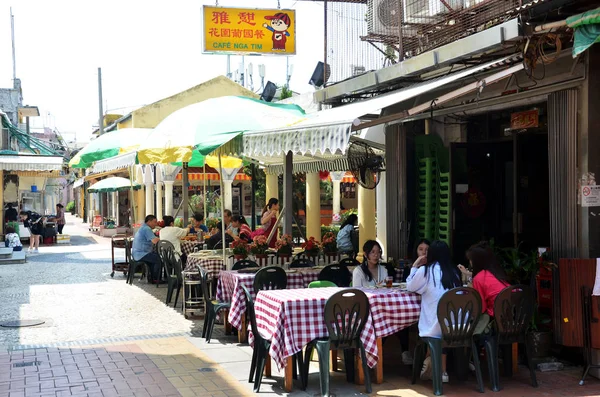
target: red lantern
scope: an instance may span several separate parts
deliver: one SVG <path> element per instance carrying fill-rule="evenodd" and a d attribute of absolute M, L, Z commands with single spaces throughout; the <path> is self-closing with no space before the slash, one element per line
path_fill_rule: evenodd
<path fill-rule="evenodd" d="M 322 181 L 326 181 L 329 177 L 330 174 L 329 171 L 319 171 L 319 176 Z"/>

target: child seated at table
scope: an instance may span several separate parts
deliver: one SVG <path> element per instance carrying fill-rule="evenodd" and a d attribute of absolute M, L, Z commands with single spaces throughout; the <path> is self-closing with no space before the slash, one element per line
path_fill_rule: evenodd
<path fill-rule="evenodd" d="M 420 337 L 441 338 L 442 332 L 437 315 L 437 309 L 439 301 L 445 292 L 453 288 L 461 286 L 460 271 L 450 262 L 450 251 L 448 245 L 442 241 L 433 241 L 429 247 L 426 256 L 419 257 L 414 263 L 407 281 L 407 290 L 422 295 L 421 310 L 418 325 Z M 426 357 L 421 373 L 421 380 L 431 379 L 431 357 Z M 446 354 L 442 354 L 442 382 L 447 383 L 449 379 L 446 369 Z"/>
<path fill-rule="evenodd" d="M 21 243 L 19 235 L 15 231 L 14 227 L 9 226 L 6 228 L 5 243 L 5 247 L 9 248 L 13 248 L 13 251 L 22 251 L 22 243 Z"/>

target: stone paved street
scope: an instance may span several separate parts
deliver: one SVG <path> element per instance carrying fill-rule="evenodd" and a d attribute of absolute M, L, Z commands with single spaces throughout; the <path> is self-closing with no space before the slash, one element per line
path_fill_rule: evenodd
<path fill-rule="evenodd" d="M 207 345 L 199 335 L 203 318 L 185 320 L 180 310 L 164 304 L 167 289 L 164 284 L 158 288 L 138 279 L 130 287 L 120 273 L 111 278 L 110 239 L 91 235 L 78 219 L 69 217 L 65 233 L 72 235 L 72 245 L 64 246 L 41 247 L 39 254 L 29 256 L 26 264 L 0 266 L 0 322 L 12 320 L 43 320 L 43 325 L 25 328 L 0 328 L 0 397 L 33 396 L 236 396 L 253 395 L 252 386 L 247 380 L 252 351 L 248 345 L 239 345 L 235 336 L 224 334 L 222 325 L 216 325 L 212 342 Z M 497 396 L 600 396 L 600 382 L 592 377 L 584 387 L 577 386 L 581 368 L 571 368 L 557 373 L 538 373 L 539 389 L 532 389 L 528 383 L 528 373 L 523 369 L 512 379 L 503 379 L 504 390 Z M 401 362 L 396 338 L 389 338 L 385 346 L 384 360 L 385 382 L 380 385 L 373 385 L 373 395 L 388 396 L 431 396 L 431 381 L 411 385 L 408 379 L 409 367 L 396 364 Z M 336 396 L 364 395 L 364 387 L 347 383 L 343 372 L 331 373 L 331 391 Z M 264 378 L 260 396 L 285 396 L 282 374 L 273 364 L 273 377 Z M 444 388 L 448 396 L 476 396 L 474 379 L 461 383 L 452 382 Z M 290 396 L 319 396 L 318 366 L 313 363 L 307 392 L 300 391 L 297 383 Z"/>

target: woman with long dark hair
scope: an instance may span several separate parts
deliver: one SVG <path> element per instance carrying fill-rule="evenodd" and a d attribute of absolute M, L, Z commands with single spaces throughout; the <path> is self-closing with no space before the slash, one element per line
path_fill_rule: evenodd
<path fill-rule="evenodd" d="M 352 283 L 353 287 L 371 287 L 383 283 L 388 275 L 385 266 L 380 264 L 382 249 L 378 242 L 374 240 L 367 240 L 363 247 L 364 256 L 362 264 L 354 269 L 353 274 L 353 279 Z"/>
<path fill-rule="evenodd" d="M 275 226 L 277 222 L 278 213 L 279 209 L 279 202 L 277 198 L 270 198 L 262 213 L 261 224 L 264 230 L 263 234 L 267 239 L 272 230 Z M 274 233 L 272 238 L 268 242 L 270 248 L 275 248 L 275 244 L 277 240 L 277 233 Z"/>
<path fill-rule="evenodd" d="M 232 216 L 231 220 L 233 227 L 238 230 L 238 235 L 234 234 L 231 230 L 227 230 L 227 234 L 235 240 L 243 239 L 247 242 L 252 242 L 252 231 L 246 220 L 244 216 L 239 215 L 237 216 Z"/>
<path fill-rule="evenodd" d="M 472 246 L 467 250 L 466 255 L 471 265 L 473 277 L 472 282 L 474 289 L 478 291 L 481 296 L 482 304 L 482 316 L 479 321 L 474 332 L 476 334 L 480 334 L 485 331 L 492 318 L 494 317 L 494 302 L 498 294 L 506 287 L 510 285 L 507 275 L 487 242 L 483 241 Z"/>
<path fill-rule="evenodd" d="M 420 337 L 441 338 L 442 332 L 437 316 L 437 306 L 443 294 L 450 289 L 461 286 L 461 279 L 459 271 L 451 262 L 450 249 L 446 243 L 438 240 L 432 242 L 427 251 L 426 262 L 421 256 L 416 260 L 407 279 L 407 290 L 422 295 L 421 310 L 418 324 Z M 431 361 L 429 357 L 425 360 L 421 373 L 421 378 L 426 379 L 430 377 Z M 448 382 L 448 375 L 446 371 L 446 355 L 442 354 L 442 382 Z"/>
<path fill-rule="evenodd" d="M 356 253 L 357 249 L 353 246 L 351 237 L 354 230 L 354 227 L 358 221 L 358 218 L 356 214 L 350 214 L 340 227 L 340 229 L 337 235 L 337 246 L 338 252 L 343 253 L 352 252 Z"/>

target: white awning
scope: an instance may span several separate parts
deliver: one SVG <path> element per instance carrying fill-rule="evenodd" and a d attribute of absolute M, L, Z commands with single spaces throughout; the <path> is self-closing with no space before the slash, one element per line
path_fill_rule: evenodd
<path fill-rule="evenodd" d="M 514 54 L 510 56 L 427 81 L 370 99 L 314 113 L 310 118 L 291 127 L 269 130 L 249 132 L 243 134 L 243 154 L 250 158 L 260 157 L 281 156 L 291 150 L 294 154 L 311 155 L 342 154 L 346 151 L 352 131 L 352 127 L 360 124 L 359 118 L 368 114 L 378 113 L 383 109 L 439 88 L 495 66 L 504 64 L 514 58 Z"/>
<path fill-rule="evenodd" d="M 59 171 L 63 169 L 63 157 L 59 156 L 28 155 L 0 155 L 0 169 L 10 171 Z"/>
<path fill-rule="evenodd" d="M 102 160 L 95 162 L 92 168 L 92 173 L 99 173 L 111 171 L 119 169 L 127 168 L 133 165 L 137 164 L 137 152 L 131 152 L 116 156 L 108 159 Z"/>

